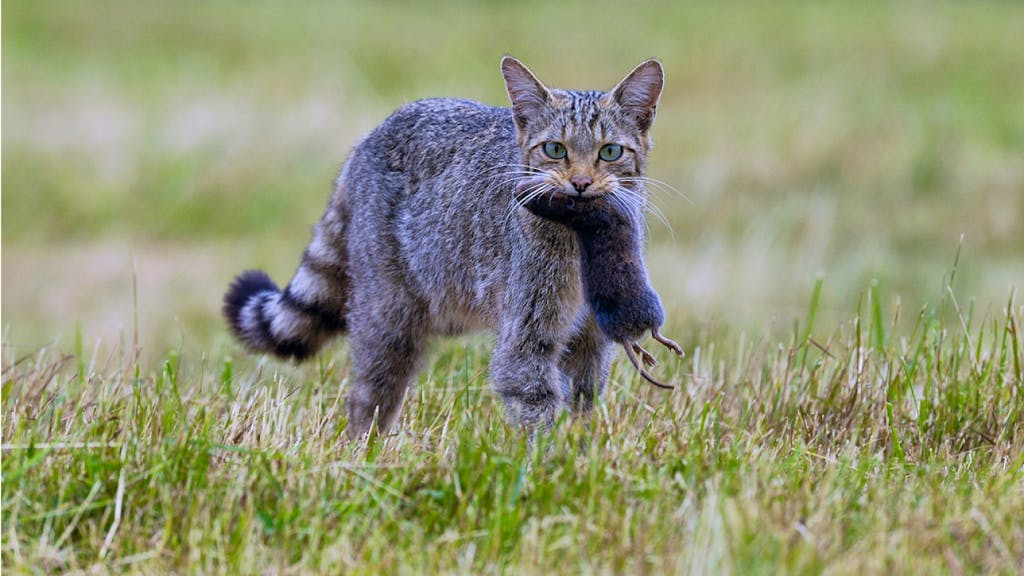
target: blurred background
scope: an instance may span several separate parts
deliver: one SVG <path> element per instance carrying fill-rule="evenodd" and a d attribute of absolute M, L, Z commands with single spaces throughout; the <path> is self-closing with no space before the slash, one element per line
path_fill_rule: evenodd
<path fill-rule="evenodd" d="M 79 325 L 87 347 L 137 338 L 149 354 L 180 346 L 219 355 L 235 351 L 218 316 L 221 295 L 233 275 L 245 268 L 262 267 L 282 284 L 288 280 L 332 189 L 332 181 L 351 146 L 400 104 L 423 97 L 454 96 L 507 105 L 498 63 L 503 54 L 516 55 L 553 87 L 608 89 L 645 57 L 660 57 L 667 72 L 649 173 L 682 193 L 654 192 L 670 227 L 650 218 L 652 277 L 669 311 L 671 333 L 685 342 L 695 334 L 721 331 L 786 332 L 805 313 L 816 278 L 824 277 L 822 322 L 833 324 L 851 317 L 873 282 L 888 313 L 901 305 L 907 318 L 940 298 L 963 237 L 955 287 L 959 298 L 997 312 L 1024 283 L 1024 2 L 930 3 L 730 3 L 520 2 L 515 3 L 46 1 L 10 0 L 3 2 L 2 307 L 5 349 L 20 355 L 48 344 L 70 349 Z"/>

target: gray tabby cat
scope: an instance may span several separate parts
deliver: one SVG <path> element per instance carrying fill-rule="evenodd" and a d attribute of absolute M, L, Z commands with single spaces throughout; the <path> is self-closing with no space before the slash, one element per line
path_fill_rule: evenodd
<path fill-rule="evenodd" d="M 649 133 L 663 85 L 663 69 L 655 59 L 642 62 L 610 92 L 561 90 L 546 87 L 519 61 L 508 56 L 500 62 L 512 108 L 497 108 L 466 100 L 428 99 L 402 106 L 355 147 L 340 173 L 335 191 L 294 276 L 282 292 L 263 271 L 247 271 L 237 277 L 224 297 L 224 313 L 236 337 L 252 351 L 300 360 L 315 354 L 328 339 L 346 332 L 351 346 L 353 380 L 347 403 L 349 437 L 360 437 L 374 425 L 384 431 L 396 421 L 406 389 L 420 367 L 430 338 L 488 329 L 497 336 L 489 375 L 511 418 L 528 429 L 550 426 L 565 408 L 587 412 L 606 384 L 614 345 L 601 331 L 582 295 L 579 242 L 571 227 L 535 215 L 518 203 L 514 192 L 520 180 L 543 175 L 549 189 L 581 199 L 605 196 L 635 206 L 647 201 L 642 181 L 652 141 Z"/>

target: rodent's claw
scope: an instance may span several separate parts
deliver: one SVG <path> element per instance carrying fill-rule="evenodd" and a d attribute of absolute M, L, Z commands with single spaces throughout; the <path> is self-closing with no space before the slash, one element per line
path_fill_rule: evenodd
<path fill-rule="evenodd" d="M 628 357 L 643 378 L 655 386 L 665 389 L 673 389 L 674 386 L 661 382 L 648 373 L 646 369 L 641 362 L 634 351 L 633 347 L 635 344 L 631 345 L 625 344 L 623 346 Z"/>
<path fill-rule="evenodd" d="M 655 367 L 659 365 L 655 357 L 636 342 L 632 342 L 631 345 L 634 351 L 637 353 L 644 364 L 649 367 Z"/>
<path fill-rule="evenodd" d="M 651 332 L 653 338 L 674 352 L 676 355 L 681 357 L 685 355 L 683 348 L 676 342 L 668 338 L 661 334 L 659 328 L 654 328 Z"/>

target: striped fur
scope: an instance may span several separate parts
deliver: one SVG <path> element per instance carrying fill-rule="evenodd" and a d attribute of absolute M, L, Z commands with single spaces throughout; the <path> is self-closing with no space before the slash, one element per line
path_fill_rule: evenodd
<path fill-rule="evenodd" d="M 300 361 L 312 356 L 331 338 L 346 331 L 346 314 L 349 281 L 344 251 L 336 249 L 328 239 L 331 214 L 318 227 L 314 239 L 306 249 L 299 267 L 283 291 L 263 271 L 249 270 L 236 277 L 224 297 L 223 313 L 235 337 L 253 352 L 274 354 L 278 357 Z M 334 227 L 340 238 L 343 228 Z"/>

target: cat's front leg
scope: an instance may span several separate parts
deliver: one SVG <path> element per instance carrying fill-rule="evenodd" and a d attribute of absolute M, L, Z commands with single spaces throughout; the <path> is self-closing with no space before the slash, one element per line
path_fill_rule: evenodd
<path fill-rule="evenodd" d="M 579 253 L 575 233 L 565 226 L 530 216 L 514 243 L 506 287 L 499 310 L 497 343 L 490 367 L 491 382 L 504 403 L 509 419 L 529 429 L 550 428 L 561 414 L 568 410 L 570 393 L 566 376 L 559 369 L 560 358 L 573 330 L 573 324 L 582 303 L 582 290 L 579 272 Z"/>
<path fill-rule="evenodd" d="M 538 429 L 550 429 L 561 414 L 568 409 L 566 393 L 562 388 L 563 377 L 558 368 L 558 361 L 562 344 L 553 338 L 551 334 L 539 333 L 529 330 L 510 330 L 501 334 L 490 365 L 490 374 L 493 385 L 503 402 L 509 419 L 532 432 Z"/>

